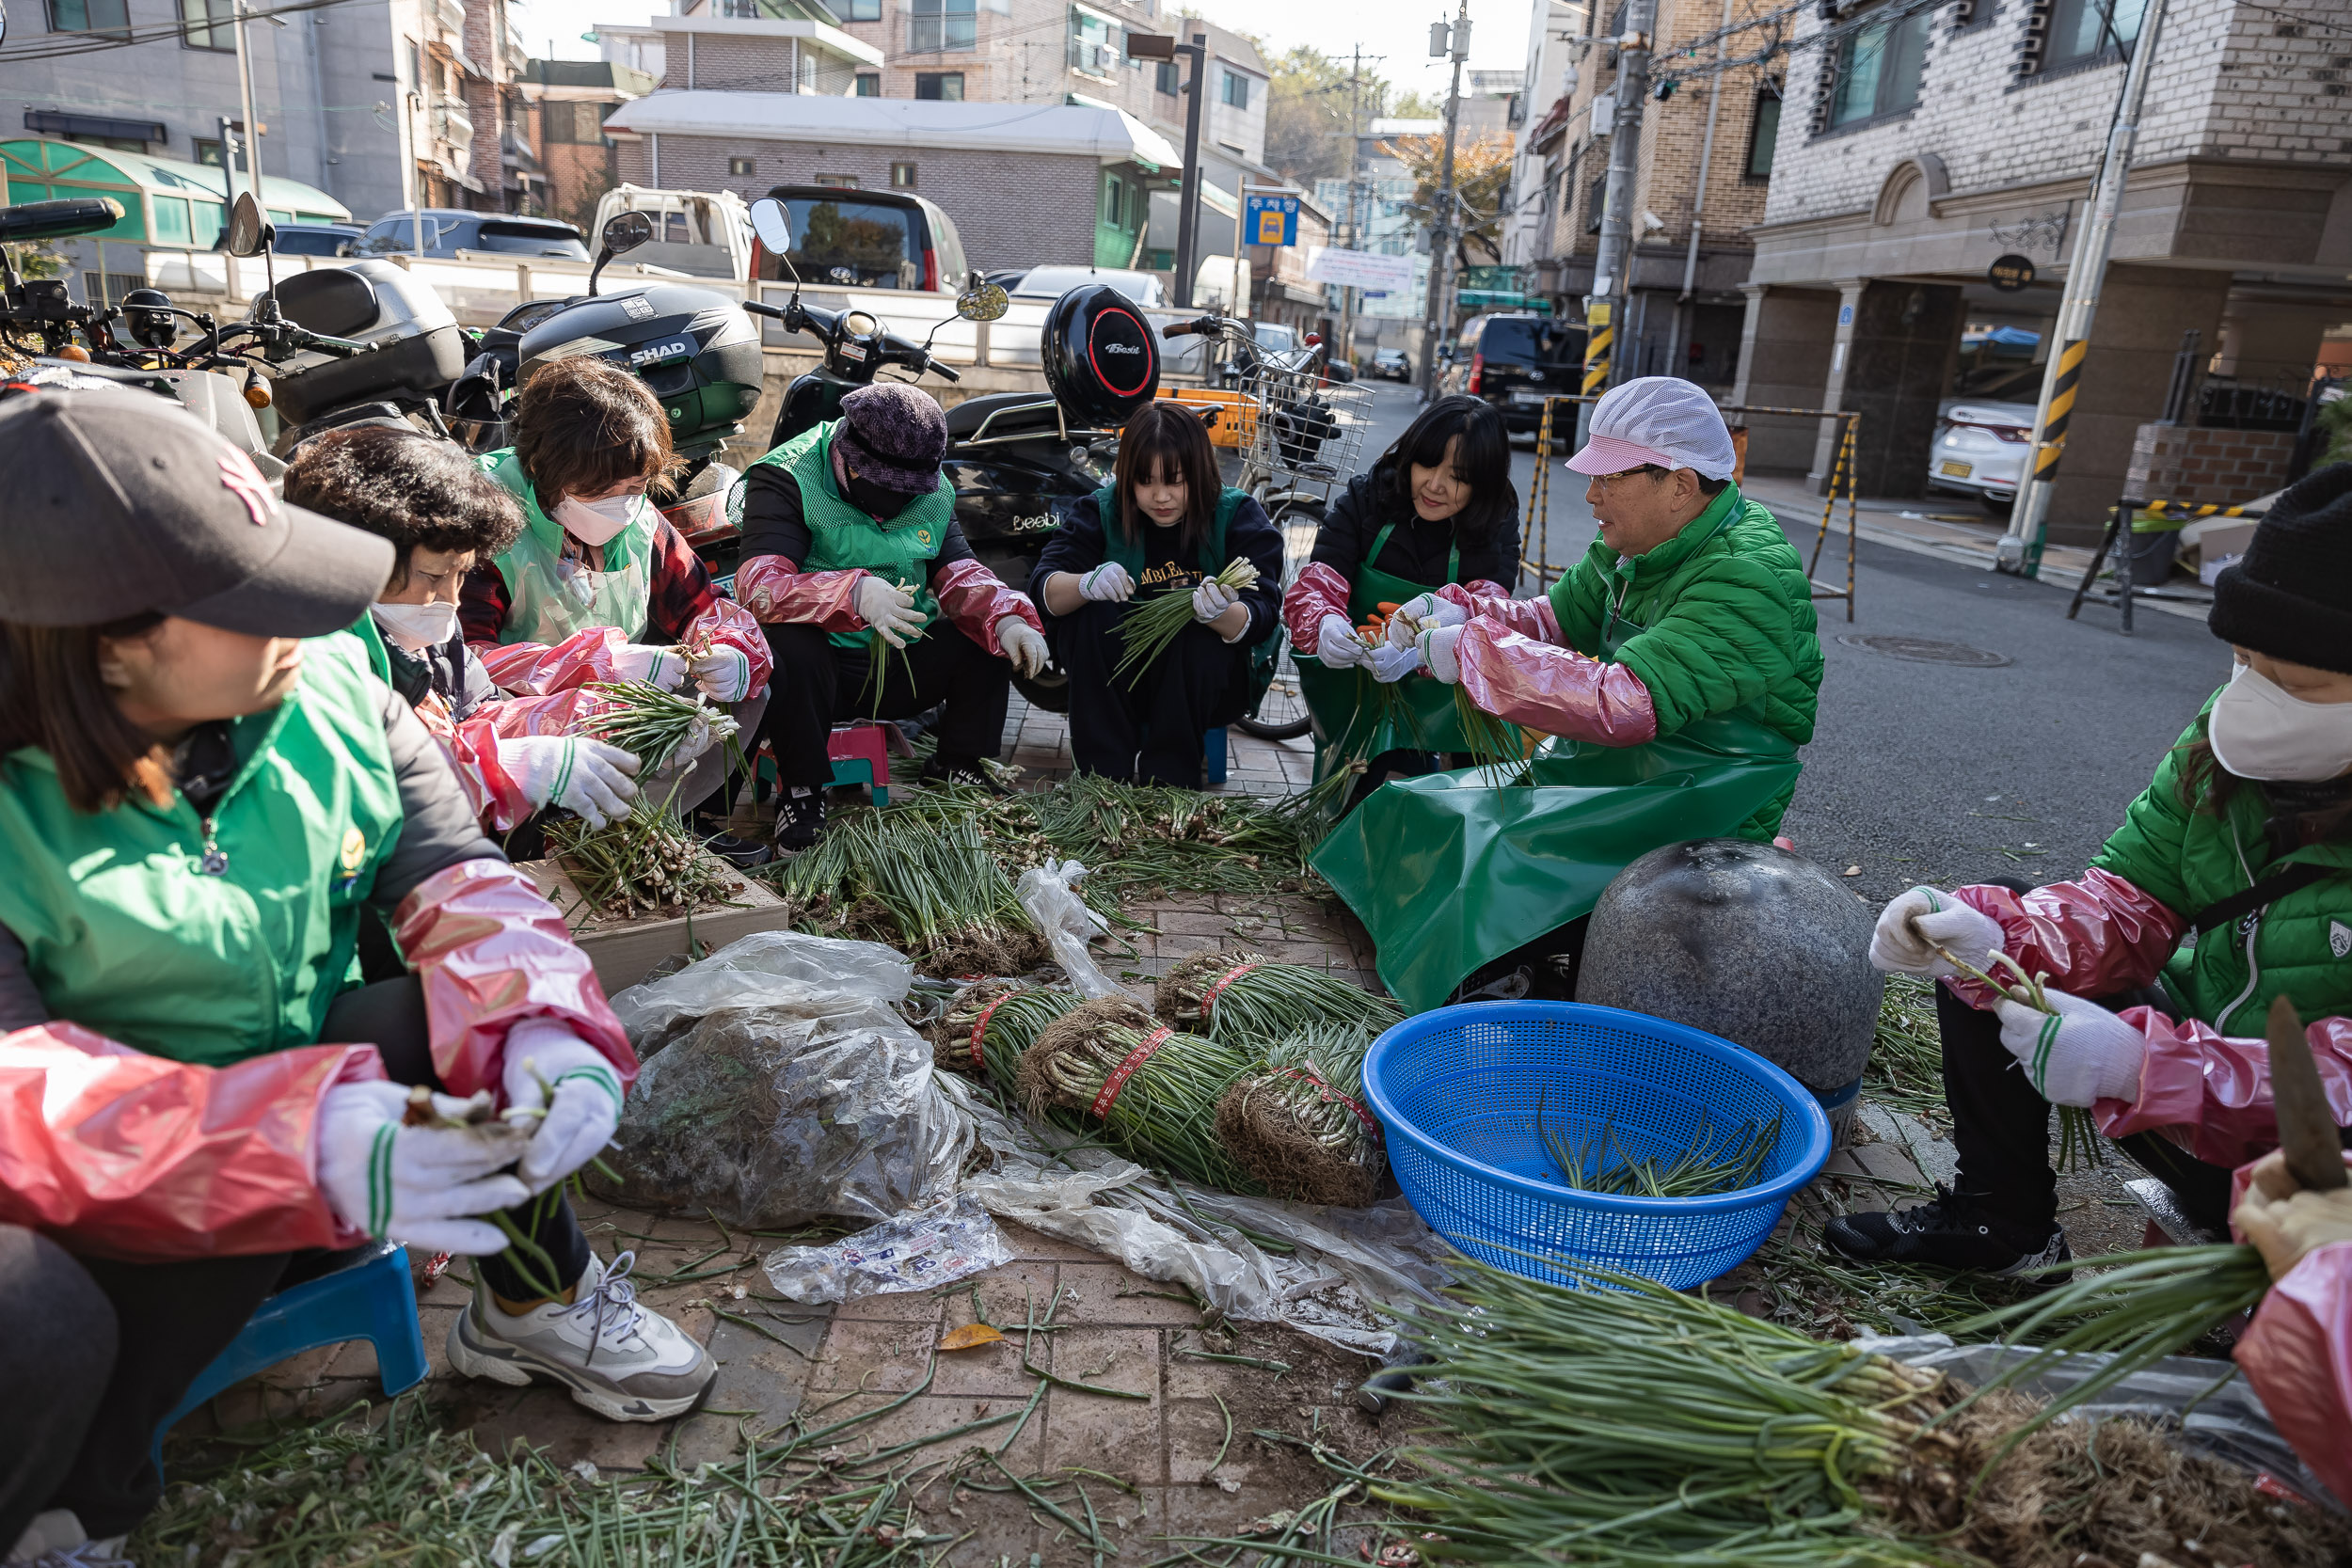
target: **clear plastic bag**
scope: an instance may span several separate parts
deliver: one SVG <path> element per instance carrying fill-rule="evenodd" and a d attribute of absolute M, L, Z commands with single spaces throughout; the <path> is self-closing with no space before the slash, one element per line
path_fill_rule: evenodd
<path fill-rule="evenodd" d="M 610 999 L 616 1014 L 642 1058 L 660 1053 L 680 1027 L 723 1007 L 742 1006 L 787 1006 L 810 1015 L 862 1006 L 893 1005 L 904 1000 L 914 981 L 913 966 L 901 954 L 881 943 L 821 937 L 794 931 L 768 931 L 751 934 L 671 974 L 624 990 Z"/>
<path fill-rule="evenodd" d="M 823 1246 L 791 1246 L 775 1249 L 762 1262 L 773 1287 L 789 1301 L 811 1305 L 837 1303 L 863 1296 L 935 1288 L 1012 1261 L 1012 1253 L 990 1214 L 971 1194 L 961 1194 Z"/>
<path fill-rule="evenodd" d="M 1016 896 L 1032 922 L 1043 933 L 1053 957 L 1067 975 L 1073 988 L 1090 1000 L 1127 993 L 1094 963 L 1087 948 L 1090 940 L 1108 934 L 1108 923 L 1086 906 L 1073 889 L 1088 872 L 1082 862 L 1047 860 L 1043 865 L 1025 872 L 1017 882 Z"/>

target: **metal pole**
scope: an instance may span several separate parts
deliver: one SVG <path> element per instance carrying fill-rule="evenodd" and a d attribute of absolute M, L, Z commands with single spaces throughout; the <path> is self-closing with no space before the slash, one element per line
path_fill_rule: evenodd
<path fill-rule="evenodd" d="M 248 190 L 254 195 L 257 205 L 263 205 L 259 137 L 262 130 L 256 113 L 250 65 L 244 28 L 246 17 L 245 0 L 232 0 L 232 34 L 244 119 L 243 141 L 247 160 Z"/>
<path fill-rule="evenodd" d="M 1423 402 L 1433 396 L 1438 339 L 1452 324 L 1450 304 L 1454 220 L 1454 166 L 1459 118 L 1461 78 L 1469 45 L 1470 28 L 1467 0 L 1461 0 L 1449 37 L 1452 73 L 1448 99 L 1436 218 L 1431 234 L 1431 273 L 1420 379 Z"/>
<path fill-rule="evenodd" d="M 1177 309 L 1192 309 L 1201 179 L 1200 147 L 1207 44 L 1207 35 L 1195 32 L 1189 44 L 1176 46 L 1175 52 L 1192 55 L 1181 189 L 1179 193 L 1179 230 L 1175 261 L 1174 297 Z"/>
<path fill-rule="evenodd" d="M 1243 242 L 1243 215 L 1251 184 L 1246 176 L 1237 177 L 1232 264 L 1226 314 L 1248 319 L 1252 314 L 1251 302 L 1244 296 L 1241 275 Z"/>
<path fill-rule="evenodd" d="M 1629 0 L 1624 32 L 1618 40 L 1619 55 L 1602 225 L 1593 289 L 1586 302 L 1588 339 L 1582 391 L 1590 395 L 1606 389 L 1614 378 L 1612 346 L 1615 333 L 1622 331 L 1631 245 L 1630 209 L 1633 201 L 1652 34 L 1655 24 L 1656 0 Z"/>
<path fill-rule="evenodd" d="M 2029 473 L 2013 507 L 2009 528 L 1996 546 L 1996 569 L 2012 574 L 2036 577 L 2057 471 L 2111 247 L 2114 222 L 2127 175 L 2167 2 L 2152 0 L 2134 46 L 2090 207 L 2076 241 L 2055 332 L 2056 351 L 2049 356 L 2038 402 Z"/>
<path fill-rule="evenodd" d="M 1360 139 L 1360 73 L 1361 53 L 1359 44 L 1353 51 L 1351 65 L 1347 202 L 1344 237 L 1340 242 L 1344 248 L 1364 249 L 1358 207 Z M 1341 286 L 1341 356 L 1352 365 L 1353 333 L 1357 292 L 1352 286 Z M 2307 407 L 2316 407 L 2316 400 L 2307 400 Z"/>

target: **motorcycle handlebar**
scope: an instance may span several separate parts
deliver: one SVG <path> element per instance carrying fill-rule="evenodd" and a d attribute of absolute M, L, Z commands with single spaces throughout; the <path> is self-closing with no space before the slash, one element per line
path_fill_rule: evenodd
<path fill-rule="evenodd" d="M 373 345 L 322 334 L 297 329 L 294 335 L 294 345 L 300 349 L 321 352 L 336 357 L 348 358 L 373 350 Z"/>
<path fill-rule="evenodd" d="M 1168 325 L 1162 329 L 1164 339 L 1172 339 L 1187 335 L 1214 336 L 1221 330 L 1221 319 L 1214 315 L 1207 315 L 1187 323 L 1175 323 Z"/>

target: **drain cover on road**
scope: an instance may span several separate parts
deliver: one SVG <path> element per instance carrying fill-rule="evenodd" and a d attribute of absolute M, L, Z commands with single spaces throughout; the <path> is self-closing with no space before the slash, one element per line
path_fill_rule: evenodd
<path fill-rule="evenodd" d="M 1962 643 L 1890 634 L 1854 635 L 1840 635 L 1837 640 L 1842 644 L 1905 660 L 1985 668 L 2005 666 L 2013 662 L 2009 657 Z"/>

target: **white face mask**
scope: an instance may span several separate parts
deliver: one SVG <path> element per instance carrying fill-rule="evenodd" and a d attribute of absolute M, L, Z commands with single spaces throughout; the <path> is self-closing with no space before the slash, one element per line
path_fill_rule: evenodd
<path fill-rule="evenodd" d="M 571 535 L 585 545 L 598 547 L 620 534 L 635 521 L 645 502 L 642 494 L 611 498 L 592 502 L 567 496 L 559 503 L 552 516 Z"/>
<path fill-rule="evenodd" d="M 412 652 L 443 645 L 455 635 L 458 626 L 458 607 L 453 603 L 437 600 L 422 604 L 373 603 L 370 610 L 382 629 L 399 645 Z"/>
<path fill-rule="evenodd" d="M 2293 696 L 2248 665 L 2240 665 L 2208 714 L 2208 737 L 2217 762 L 2233 776 L 2256 781 L 2315 782 L 2335 778 L 2352 768 L 2352 703 L 2311 703 Z"/>

